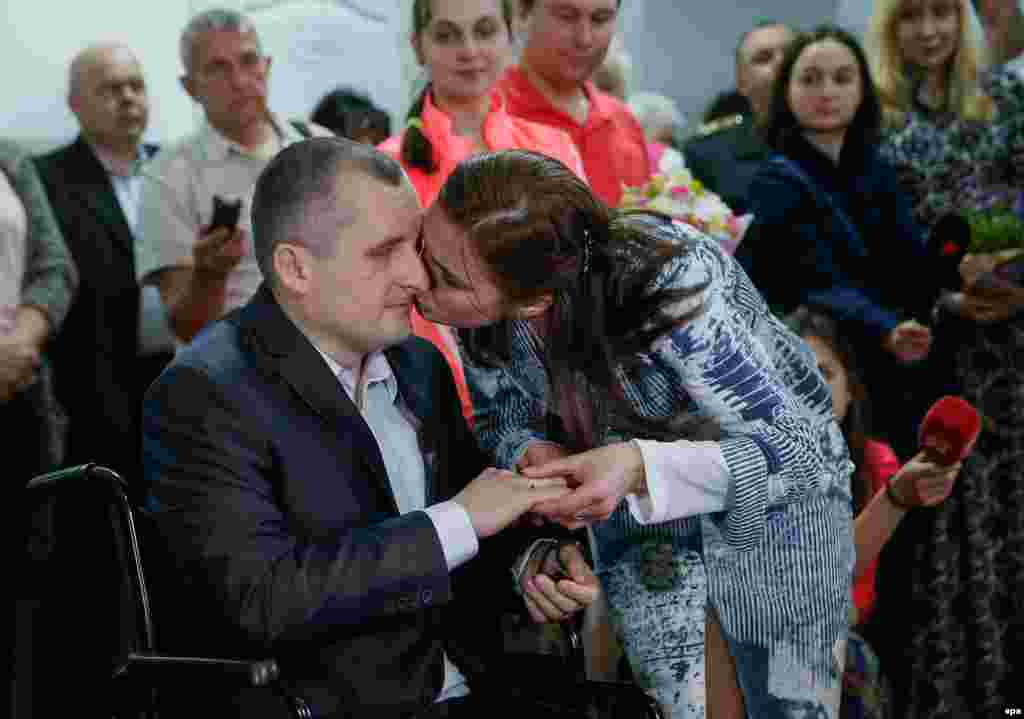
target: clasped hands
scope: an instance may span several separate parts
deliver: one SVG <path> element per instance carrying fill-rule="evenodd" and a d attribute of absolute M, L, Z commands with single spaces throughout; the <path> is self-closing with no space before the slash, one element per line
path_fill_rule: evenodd
<path fill-rule="evenodd" d="M 548 503 L 565 499 L 573 493 L 566 478 L 559 473 L 534 472 L 535 476 L 488 468 L 452 498 L 466 510 L 477 536 L 482 538 L 494 535 L 516 522 L 524 515 Z M 560 622 L 596 600 L 600 591 L 596 577 L 585 561 L 579 547 L 574 544 L 565 544 L 554 551 L 534 552 L 518 580 L 529 613 L 536 622 Z"/>
<path fill-rule="evenodd" d="M 978 323 L 985 324 L 1003 321 L 1015 315 L 1024 308 L 1024 288 L 1009 286 L 986 286 L 980 281 L 985 276 L 993 272 L 1002 260 L 998 253 L 966 254 L 958 267 L 963 283 L 963 291 L 953 294 L 952 308 L 961 316 Z"/>
<path fill-rule="evenodd" d="M 608 519 L 626 495 L 643 491 L 645 478 L 643 460 L 639 448 L 631 443 L 618 443 L 572 455 L 562 446 L 549 442 L 535 442 L 530 445 L 517 467 L 523 476 L 538 479 L 560 478 L 569 490 L 558 497 L 540 502 L 531 509 L 534 515 L 576 530 L 594 521 Z M 559 621 L 590 604 L 598 598 L 600 590 L 598 580 L 586 562 L 579 547 L 574 544 L 562 544 L 557 550 L 533 558 L 520 583 L 529 614 L 535 622 Z"/>

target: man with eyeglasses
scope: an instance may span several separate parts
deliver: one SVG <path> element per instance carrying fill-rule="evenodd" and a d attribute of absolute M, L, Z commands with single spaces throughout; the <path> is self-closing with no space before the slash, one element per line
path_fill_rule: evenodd
<path fill-rule="evenodd" d="M 301 122 L 287 123 L 272 113 L 267 106 L 267 83 L 271 59 L 263 53 L 255 26 L 247 16 L 232 10 L 212 9 L 194 16 L 181 34 L 180 53 L 185 72 L 180 81 L 187 94 L 204 109 L 205 120 L 198 132 L 165 151 L 145 173 L 141 222 L 141 241 L 136 247 L 136 270 L 140 283 L 157 286 L 178 339 L 189 342 L 206 324 L 247 301 L 255 293 L 261 279 L 251 245 L 248 200 L 253 185 L 268 161 L 285 147 L 308 136 L 330 134 L 318 126 Z M 214 213 L 219 204 L 230 210 L 223 216 Z"/>

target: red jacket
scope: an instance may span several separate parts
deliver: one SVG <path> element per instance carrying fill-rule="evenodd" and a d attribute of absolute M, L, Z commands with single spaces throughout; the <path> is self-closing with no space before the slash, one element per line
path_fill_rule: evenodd
<path fill-rule="evenodd" d="M 868 439 L 865 443 L 864 451 L 865 455 L 864 460 L 866 474 L 871 483 L 869 498 L 885 487 L 887 482 L 899 471 L 901 465 L 892 448 L 886 443 Z M 854 577 L 853 588 L 853 600 L 859 614 L 859 619 L 862 624 L 870 615 L 875 601 L 875 578 L 878 560 L 874 559 L 858 576 Z"/>

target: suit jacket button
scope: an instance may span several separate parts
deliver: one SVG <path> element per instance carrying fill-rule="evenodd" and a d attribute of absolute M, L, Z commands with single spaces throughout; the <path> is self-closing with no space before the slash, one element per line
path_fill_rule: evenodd
<path fill-rule="evenodd" d="M 431 589 L 424 589 L 421 593 L 420 597 L 423 605 L 428 606 L 432 603 L 433 593 Z"/>

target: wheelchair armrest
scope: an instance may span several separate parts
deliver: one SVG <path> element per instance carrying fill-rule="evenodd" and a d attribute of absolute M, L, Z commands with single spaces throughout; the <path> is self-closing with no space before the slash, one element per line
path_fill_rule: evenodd
<path fill-rule="evenodd" d="M 151 686 L 171 684 L 210 683 L 255 687 L 265 687 L 274 683 L 280 674 L 277 663 L 273 660 L 248 661 L 197 657 L 185 657 L 133 652 L 113 671 L 114 678 Z"/>

